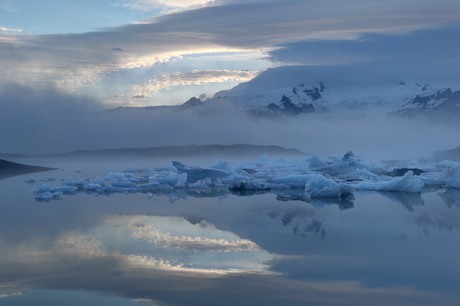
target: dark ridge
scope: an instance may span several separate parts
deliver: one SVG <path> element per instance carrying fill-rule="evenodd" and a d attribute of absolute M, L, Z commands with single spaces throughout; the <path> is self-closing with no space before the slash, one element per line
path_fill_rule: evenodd
<path fill-rule="evenodd" d="M 440 151 L 434 153 L 433 156 L 435 159 L 444 160 L 449 160 L 460 161 L 460 147 L 458 147 L 453 149 Z"/>
<path fill-rule="evenodd" d="M 53 168 L 41 167 L 22 164 L 11 162 L 6 160 L 0 159 L 0 180 L 6 178 L 18 175 L 37 172 L 41 172 L 45 171 L 56 170 Z"/>
<path fill-rule="evenodd" d="M 274 145 L 270 146 L 245 144 L 225 145 L 220 145 L 215 144 L 211 145 L 200 145 L 178 146 L 171 146 L 144 148 L 127 148 L 113 149 L 91 150 L 82 150 L 59 154 L 40 155 L 44 157 L 130 157 L 165 157 L 210 156 L 216 156 L 227 155 L 236 156 L 255 155 L 268 154 L 273 155 L 304 156 L 305 153 L 296 149 L 290 149 Z"/>

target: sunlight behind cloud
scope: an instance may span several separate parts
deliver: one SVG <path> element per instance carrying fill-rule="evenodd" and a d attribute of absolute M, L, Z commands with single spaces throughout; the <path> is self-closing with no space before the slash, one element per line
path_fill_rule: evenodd
<path fill-rule="evenodd" d="M 214 3 L 214 0 L 131 0 L 124 3 L 120 3 L 119 5 L 126 8 L 139 11 L 145 12 L 149 12 L 153 10 L 159 10 L 168 12 L 180 10 L 191 9 L 206 6 Z"/>
<path fill-rule="evenodd" d="M 24 30 L 20 28 L 8 27 L 4 26 L 0 26 L 0 33 L 7 34 L 19 34 L 24 32 Z"/>
<path fill-rule="evenodd" d="M 162 90 L 169 89 L 177 86 L 198 85 L 202 85 L 212 83 L 246 82 L 257 76 L 258 72 L 247 71 L 239 70 L 235 71 L 225 70 L 216 70 L 202 71 L 194 70 L 194 71 L 182 73 L 164 74 L 149 80 L 142 84 L 136 84 L 131 87 L 130 96 L 143 97 L 152 97 Z"/>

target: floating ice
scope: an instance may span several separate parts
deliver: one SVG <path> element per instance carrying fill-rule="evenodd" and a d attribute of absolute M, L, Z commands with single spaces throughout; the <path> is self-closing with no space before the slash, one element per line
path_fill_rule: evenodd
<path fill-rule="evenodd" d="M 412 171 L 408 171 L 404 176 L 394 178 L 388 181 L 374 182 L 360 182 L 354 186 L 357 189 L 367 190 L 384 191 L 392 191 L 411 192 L 416 193 L 421 192 L 424 186 L 423 181 L 419 178 L 414 176 Z"/>
<path fill-rule="evenodd" d="M 173 161 L 172 163 L 179 173 L 187 173 L 187 178 L 186 183 L 195 183 L 201 180 L 207 179 L 215 182 L 217 180 L 229 176 L 230 172 L 221 169 L 205 168 L 187 166 L 177 161 Z"/>
<path fill-rule="evenodd" d="M 351 189 L 341 184 L 339 184 L 330 179 L 326 179 L 323 175 L 317 174 L 308 179 L 305 185 L 305 192 L 312 198 L 338 198 L 343 196 L 343 195 L 351 193 Z"/>
<path fill-rule="evenodd" d="M 399 168 L 395 168 L 393 164 L 377 164 L 357 158 L 351 151 L 340 158 L 323 159 L 314 156 L 298 161 L 287 161 L 281 158 L 272 160 L 267 157 L 263 157 L 257 160 L 233 164 L 221 160 L 210 167 L 200 167 L 187 165 L 173 160 L 172 166 L 141 171 L 136 170 L 136 174 L 129 172 L 110 172 L 105 177 L 93 178 L 67 178 L 61 185 L 51 184 L 49 179 L 45 182 L 31 177 L 27 181 L 34 184 L 33 191 L 38 201 L 46 201 L 59 198 L 64 195 L 80 192 L 99 194 L 128 193 L 146 193 L 152 198 L 162 195 L 168 196 L 171 201 L 189 196 L 204 197 L 222 196 L 229 193 L 244 195 L 272 192 L 281 200 L 295 199 L 305 201 L 309 201 L 326 198 L 330 200 L 335 198 L 337 203 L 344 203 L 348 208 L 353 190 L 368 190 L 419 193 L 425 188 L 460 188 L 460 163 L 446 161 L 438 163 L 404 162 L 397 162 Z"/>

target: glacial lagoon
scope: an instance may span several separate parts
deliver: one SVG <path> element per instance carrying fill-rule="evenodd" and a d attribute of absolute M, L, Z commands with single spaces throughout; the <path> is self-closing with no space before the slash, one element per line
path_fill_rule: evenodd
<path fill-rule="evenodd" d="M 403 192 L 355 190 L 349 198 L 304 198 L 281 191 L 235 192 L 197 192 L 187 191 L 171 193 L 131 192 L 99 193 L 89 190 L 59 196 L 49 201 L 37 201 L 34 188 L 41 184 L 61 185 L 70 177 L 93 180 L 114 171 L 138 174 L 144 169 L 171 165 L 169 160 L 138 160 L 126 161 L 50 160 L 38 158 L 29 162 L 61 169 L 37 174 L 16 176 L 0 180 L 1 209 L 0 224 L 0 305 L 302 305 L 460 305 L 460 266 L 458 262 L 460 249 L 460 191 L 453 188 L 426 188 L 421 192 Z M 187 164 L 207 165 L 216 162 L 185 160 Z"/>

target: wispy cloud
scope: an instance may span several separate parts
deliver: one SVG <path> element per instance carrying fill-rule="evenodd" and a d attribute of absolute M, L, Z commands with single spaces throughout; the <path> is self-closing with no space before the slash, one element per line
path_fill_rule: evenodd
<path fill-rule="evenodd" d="M 216 2 L 213 0 L 130 0 L 125 2 L 117 3 L 117 5 L 126 8 L 143 12 L 150 12 L 154 10 L 167 11 L 167 12 L 186 9 L 196 8 L 205 6 Z"/>
<path fill-rule="evenodd" d="M 158 76 L 142 84 L 136 84 L 131 87 L 131 96 L 144 97 L 152 97 L 162 90 L 163 90 L 178 86 L 201 85 L 212 83 L 244 82 L 254 78 L 257 74 L 257 72 L 247 71 L 214 70 L 208 71 L 202 71 L 194 70 L 194 71 L 182 73 L 164 74 Z"/>
<path fill-rule="evenodd" d="M 16 34 L 23 33 L 24 31 L 23 29 L 19 28 L 12 27 L 0 26 L 0 33 L 7 34 Z"/>

